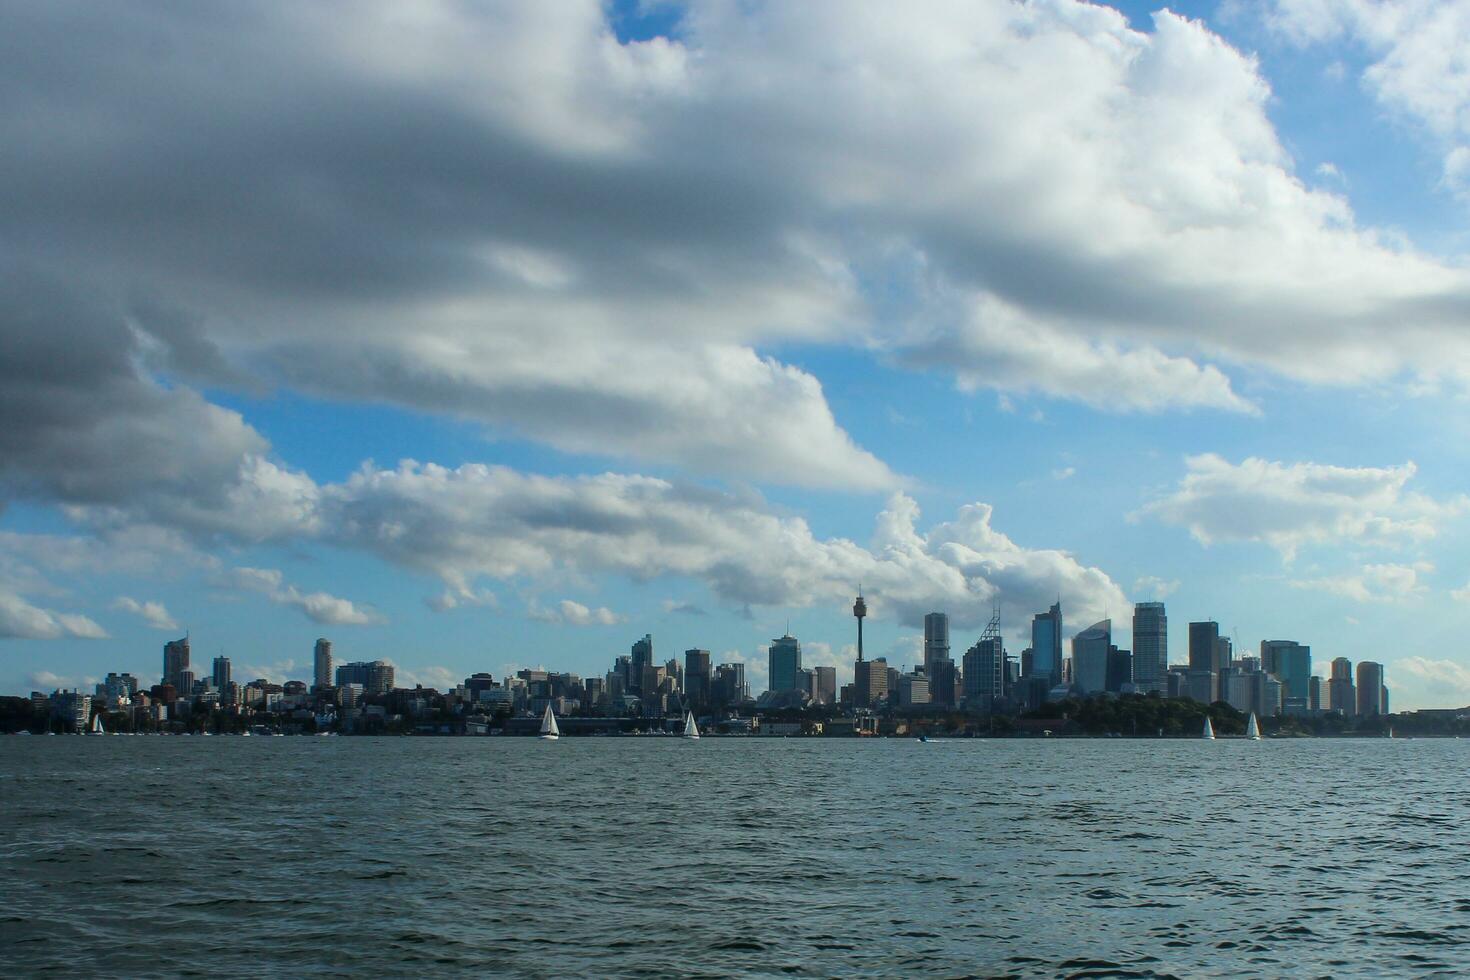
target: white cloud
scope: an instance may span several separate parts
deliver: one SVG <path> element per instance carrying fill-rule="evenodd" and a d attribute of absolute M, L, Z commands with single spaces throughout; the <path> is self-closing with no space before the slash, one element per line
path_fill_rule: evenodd
<path fill-rule="evenodd" d="M 464 587 L 448 588 L 439 594 L 425 599 L 425 604 L 435 612 L 444 612 L 463 607 L 482 607 L 494 610 L 499 608 L 499 598 L 490 590 L 477 590 Z"/>
<path fill-rule="evenodd" d="M 880 516 L 868 548 L 843 538 L 817 539 L 803 519 L 775 514 L 762 500 L 641 476 L 609 473 L 573 478 L 526 475 L 508 468 L 470 464 L 454 469 L 406 461 L 392 471 L 365 466 L 343 483 L 323 487 L 323 524 L 332 543 L 369 551 L 396 564 L 438 575 L 453 589 L 470 587 L 476 578 L 555 578 L 570 573 L 614 572 L 642 581 L 666 575 L 691 575 L 732 605 L 843 605 L 862 581 L 875 615 L 890 614 L 912 624 L 933 608 L 946 608 L 958 624 L 985 622 L 997 597 L 1019 618 L 1051 603 L 1058 592 L 1084 616 L 1125 605 L 1123 591 L 1100 569 L 1084 566 L 1065 551 L 1023 548 L 990 526 L 991 507 L 978 503 L 963 507 L 955 520 L 917 531 L 918 505 L 904 494 L 894 495 Z"/>
<path fill-rule="evenodd" d="M 1326 43 L 1348 38 L 1365 46 L 1376 60 L 1363 71 L 1362 82 L 1383 108 L 1415 122 L 1444 152 L 1444 182 L 1447 188 L 1470 203 L 1470 87 L 1470 65 L 1464 54 L 1470 47 L 1470 1 L 1456 0 L 1274 0 L 1266 19 L 1273 27 L 1300 44 Z"/>
<path fill-rule="evenodd" d="M 177 630 L 178 625 L 161 602 L 153 601 L 139 601 L 127 596 L 119 596 L 113 602 L 111 608 L 138 616 L 144 620 L 151 628 L 170 631 Z"/>
<path fill-rule="evenodd" d="M 433 665 L 411 670 L 395 664 L 395 686 L 402 688 L 409 688 L 420 686 L 437 690 L 441 693 L 452 689 L 462 683 L 465 675 L 461 673 L 455 673 L 445 666 Z"/>
<path fill-rule="evenodd" d="M 25 639 L 56 639 L 66 636 L 89 639 L 104 639 L 109 636 L 102 627 L 85 615 L 54 611 L 33 605 L 15 593 L 0 591 L 0 638 Z"/>
<path fill-rule="evenodd" d="M 1417 543 L 1436 536 L 1446 520 L 1466 508 L 1463 496 L 1442 502 L 1404 489 L 1417 470 L 1413 463 L 1384 467 L 1343 467 L 1310 462 L 1286 463 L 1250 457 L 1235 465 L 1212 453 L 1186 457 L 1186 474 L 1172 493 L 1147 505 L 1142 511 L 1170 524 L 1186 527 L 1205 546 L 1217 541 L 1261 541 L 1278 550 L 1288 562 L 1302 545 L 1354 541 L 1381 544 Z"/>
<path fill-rule="evenodd" d="M 228 578 L 229 583 L 237 588 L 262 594 L 273 602 L 296 607 L 314 622 L 330 625 L 377 625 L 387 621 L 373 609 L 359 606 L 349 600 L 323 592 L 304 593 L 294 585 L 284 584 L 283 575 L 279 570 L 248 567 L 236 567 Z"/>
<path fill-rule="evenodd" d="M 1433 565 L 1427 562 L 1417 562 L 1412 565 L 1398 564 L 1365 564 L 1357 574 L 1291 581 L 1292 587 L 1325 591 L 1358 602 L 1394 602 L 1423 595 L 1429 590 L 1420 582 L 1419 575 L 1433 571 Z"/>
<path fill-rule="evenodd" d="M 275 662 L 265 663 L 243 663 L 239 665 L 237 679 L 241 683 L 259 679 L 264 679 L 273 683 L 283 683 L 292 679 L 298 665 L 294 658 L 287 658 Z"/>
<path fill-rule="evenodd" d="M 1432 702 L 1443 706 L 1451 696 L 1458 698 L 1461 705 L 1470 700 L 1470 667 L 1448 659 L 1432 659 L 1421 656 L 1407 656 L 1392 662 L 1387 668 L 1393 675 L 1390 679 L 1397 684 L 1411 679 L 1428 694 Z M 1395 689 L 1396 700 L 1402 701 L 1402 695 Z"/>
<path fill-rule="evenodd" d="M 34 689 L 44 691 L 48 690 L 69 689 L 79 690 L 85 693 L 93 689 L 98 682 L 97 678 L 89 676 L 62 676 L 46 670 L 29 673 L 26 679 L 28 685 Z"/>
<path fill-rule="evenodd" d="M 605 607 L 592 608 L 569 599 L 562 599 L 555 607 L 548 609 L 541 607 L 533 602 L 528 608 L 527 617 L 542 622 L 564 624 L 578 626 L 613 625 L 626 621 L 625 617 Z"/>
<path fill-rule="evenodd" d="M 1177 591 L 1181 584 L 1179 580 L 1166 580 L 1156 576 L 1141 576 L 1135 581 L 1133 590 L 1136 594 L 1149 597 L 1151 600 L 1160 601 Z"/>
<path fill-rule="evenodd" d="M 1113 9 L 1063 0 L 894 11 L 839 2 L 700 5 L 683 12 L 676 39 L 618 44 L 600 2 L 542 5 L 364 5 L 350 17 L 300 4 L 265 4 L 222 28 L 217 8 L 188 4 L 145 19 L 118 5 L 38 5 L 6 26 L 16 45 L 47 56 L 5 62 L 5 89 L 19 94 L 2 136 L 30 150 L 11 172 L 8 223 L 34 269 L 1 274 L 0 417 L 0 480 L 23 496 L 79 506 L 108 526 L 142 520 L 229 539 L 266 540 L 296 531 L 317 508 L 311 480 L 270 458 L 266 439 L 237 413 L 202 399 L 203 386 L 285 386 L 314 395 L 393 404 L 473 421 L 569 451 L 684 468 L 690 474 L 837 488 L 894 489 L 904 481 L 844 431 L 814 374 L 763 353 L 803 344 L 856 346 L 978 386 L 1078 400 L 1109 411 L 1257 410 L 1226 373 L 1246 364 L 1322 384 L 1468 376 L 1470 273 L 1358 224 L 1345 198 L 1304 183 L 1267 116 L 1270 91 L 1255 61 L 1194 22 L 1162 10 L 1144 34 Z M 1390 59 L 1381 86 L 1417 106 L 1435 80 L 1461 76 L 1442 43 L 1423 67 Z M 177 160 L 190 159 L 189 207 L 178 207 Z M 110 130 L 68 121 L 127 118 L 128 140 Z M 174 58 L 151 57 L 157 29 L 175 39 Z M 260 91 L 292 93 L 260 112 Z M 1423 117 L 1450 119 L 1457 95 Z M 136 214 L 151 215 L 147 241 L 135 235 Z"/>

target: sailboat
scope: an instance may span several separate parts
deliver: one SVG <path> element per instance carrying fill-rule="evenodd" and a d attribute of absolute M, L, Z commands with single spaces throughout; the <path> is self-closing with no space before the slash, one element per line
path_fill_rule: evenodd
<path fill-rule="evenodd" d="M 102 722 L 101 713 L 93 714 L 92 724 L 88 734 L 91 735 L 103 735 L 107 734 Z"/>
<path fill-rule="evenodd" d="M 1210 717 L 1206 716 L 1203 727 L 1202 738 L 1209 740 L 1213 740 L 1216 738 Z"/>
<path fill-rule="evenodd" d="M 698 739 L 700 736 L 692 711 L 687 713 L 685 726 L 682 734 L 683 738 Z"/>
<path fill-rule="evenodd" d="M 1246 732 L 1246 738 L 1253 740 L 1261 740 L 1262 737 L 1259 728 L 1257 718 L 1254 712 L 1250 712 Z"/>
<path fill-rule="evenodd" d="M 550 704 L 548 702 L 541 722 L 540 735 L 541 739 L 546 740 L 555 740 L 559 738 L 559 730 L 554 713 Z"/>

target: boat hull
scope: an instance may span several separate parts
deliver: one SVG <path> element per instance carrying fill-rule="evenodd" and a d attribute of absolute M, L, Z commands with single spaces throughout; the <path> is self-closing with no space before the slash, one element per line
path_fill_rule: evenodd
<path fill-rule="evenodd" d="M 551 734 L 543 734 L 539 736 L 541 740 L 559 740 L 559 735 L 555 734 Z"/>

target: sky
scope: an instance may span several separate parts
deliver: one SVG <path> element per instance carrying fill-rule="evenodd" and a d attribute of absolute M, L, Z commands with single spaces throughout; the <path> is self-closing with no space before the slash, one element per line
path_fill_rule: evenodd
<path fill-rule="evenodd" d="M 312 643 L 328 636 L 339 660 L 391 659 L 402 684 L 451 685 L 471 673 L 539 666 L 597 676 L 647 632 L 661 660 L 695 646 L 746 664 L 753 689 L 764 688 L 766 644 L 789 629 L 812 662 L 851 676 L 853 594 L 868 597 L 867 650 L 901 667 L 917 661 L 925 612 L 948 611 L 957 656 L 998 610 L 1012 653 L 1027 644 L 1031 616 L 1060 598 L 1068 635 L 1107 617 L 1126 648 L 1134 601 L 1167 601 L 1171 661 L 1185 660 L 1188 621 L 1214 618 L 1244 653 L 1273 638 L 1310 644 L 1319 674 L 1333 657 L 1384 662 L 1395 709 L 1470 705 L 1470 234 L 1470 0 L 1279 0 L 1114 7 L 1062 1 L 725 3 L 0 2 L 0 692 L 87 685 L 114 669 L 156 679 L 164 641 L 189 633 L 197 672 L 223 653 L 239 678 L 309 679 Z"/>

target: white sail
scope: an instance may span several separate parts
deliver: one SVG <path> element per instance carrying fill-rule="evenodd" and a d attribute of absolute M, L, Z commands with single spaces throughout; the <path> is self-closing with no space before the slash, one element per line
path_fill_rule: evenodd
<path fill-rule="evenodd" d="M 559 737 L 559 730 L 554 713 L 550 704 L 548 704 L 542 719 L 540 733 L 542 738 L 554 739 Z"/>
<path fill-rule="evenodd" d="M 1251 712 L 1249 716 L 1246 732 L 1246 738 L 1253 740 L 1261 740 L 1261 735 L 1257 719 L 1255 713 Z"/>
<path fill-rule="evenodd" d="M 93 720 L 91 728 L 91 734 L 107 734 L 103 725 L 100 713 L 93 715 Z"/>
<path fill-rule="evenodd" d="M 1212 740 L 1215 739 L 1212 723 L 1210 718 L 1206 716 L 1204 723 L 1202 735 L 1204 739 Z"/>
<path fill-rule="evenodd" d="M 696 722 L 691 711 L 687 713 L 686 722 L 683 733 L 683 737 L 696 739 L 700 737 Z"/>

